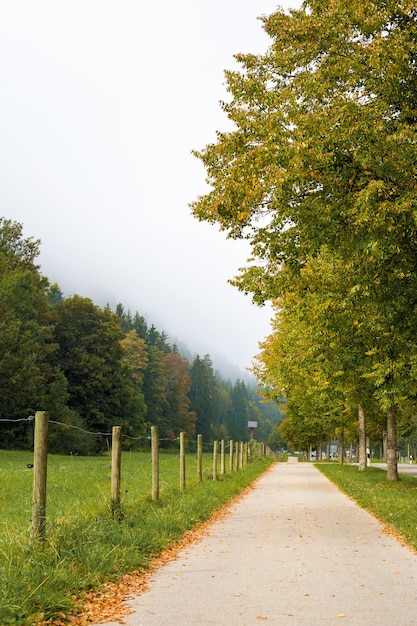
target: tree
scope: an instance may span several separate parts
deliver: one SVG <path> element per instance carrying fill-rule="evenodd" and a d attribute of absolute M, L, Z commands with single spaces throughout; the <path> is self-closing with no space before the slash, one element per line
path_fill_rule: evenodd
<path fill-rule="evenodd" d="M 262 391 L 266 398 L 275 400 L 281 403 L 283 412 L 291 419 L 293 440 L 295 431 L 299 430 L 297 441 L 316 447 L 322 439 L 332 435 L 336 427 L 345 425 L 345 399 L 343 393 L 337 388 L 340 384 L 337 380 L 342 373 L 340 356 L 332 343 L 335 339 L 317 320 L 318 312 L 311 299 L 304 292 L 301 302 L 296 288 L 292 293 L 288 292 L 277 305 L 277 312 L 273 324 L 273 332 L 261 345 L 262 351 L 259 356 L 255 372 L 262 386 Z"/>
<path fill-rule="evenodd" d="M 39 251 L 39 242 L 22 236 L 22 225 L 0 217 L 0 416 L 4 419 L 27 417 L 43 406 L 48 386 L 53 377 L 54 372 L 50 365 L 49 360 L 55 348 L 52 339 L 52 327 L 50 323 L 47 294 L 48 282 L 40 273 L 35 261 Z M 30 445 L 27 435 L 26 425 L 19 424 L 12 426 L 7 423 L 1 423 L 2 445 L 8 447 L 17 447 Z"/>
<path fill-rule="evenodd" d="M 144 317 L 137 312 L 132 316 L 130 310 L 126 312 L 123 305 L 120 302 L 116 307 L 115 313 L 119 317 L 122 329 L 126 333 L 132 330 L 135 330 L 137 334 L 141 339 L 146 340 L 148 334 L 148 330 L 147 323 Z"/>
<path fill-rule="evenodd" d="M 16 269 L 27 270 L 39 270 L 39 266 L 34 263 L 39 254 L 40 240 L 35 240 L 31 237 L 27 238 L 23 237 L 23 225 L 0 216 L 0 255 L 1 271 L 12 271 Z M 42 282 L 48 282 L 43 277 Z M 41 278 L 40 274 L 38 273 L 39 278 Z"/>
<path fill-rule="evenodd" d="M 49 305 L 52 307 L 59 302 L 63 300 L 64 297 L 62 292 L 57 283 L 54 283 L 48 287 L 48 294 L 47 292 Z"/>
<path fill-rule="evenodd" d="M 320 256 L 324 245 L 347 265 L 355 278 L 355 290 L 366 298 L 378 317 L 360 319 L 368 342 L 366 351 L 374 356 L 368 376 L 381 409 L 386 412 L 389 446 L 387 478 L 397 479 L 395 456 L 395 416 L 399 405 L 414 393 L 416 352 L 415 348 L 417 287 L 417 232 L 414 209 L 416 198 L 415 173 L 416 169 L 415 132 L 417 94 L 415 65 L 416 53 L 416 8 L 407 1 L 381 0 L 326 1 L 312 0 L 286 15 L 281 9 L 264 20 L 264 27 L 273 42 L 265 55 L 236 55 L 242 70 L 225 73 L 231 100 L 222 107 L 236 127 L 232 132 L 218 134 L 218 141 L 197 154 L 205 165 L 212 190 L 191 206 L 197 218 L 218 223 L 231 237 L 248 239 L 252 246 L 253 258 L 234 283 L 260 303 L 283 295 L 309 260 Z"/>
<path fill-rule="evenodd" d="M 209 355 L 205 355 L 203 359 L 197 354 L 190 367 L 191 388 L 189 392 L 190 404 L 190 410 L 196 414 L 196 433 L 202 435 L 205 442 L 212 442 L 213 432 L 213 426 L 215 423 L 214 403 L 215 393 L 215 378 L 212 363 Z"/>
<path fill-rule="evenodd" d="M 121 341 L 123 352 L 122 362 L 127 365 L 131 377 L 137 391 L 139 392 L 142 388 L 144 376 L 148 363 L 148 358 L 147 349 L 145 341 L 138 336 L 136 330 L 130 330 Z"/>
<path fill-rule="evenodd" d="M 123 370 L 123 349 L 121 343 L 123 336 L 117 316 L 108 309 L 101 309 L 89 299 L 75 295 L 58 303 L 54 308 L 55 321 L 54 338 L 59 347 L 57 355 L 57 363 L 68 381 L 69 407 L 78 413 L 91 430 L 98 431 L 109 431 L 112 425 L 121 423 L 128 413 L 130 396 Z"/>
<path fill-rule="evenodd" d="M 216 375 L 215 382 L 214 407 L 214 423 L 212 433 L 214 440 L 230 439 L 231 437 L 228 427 L 229 420 L 233 410 L 231 396 L 232 385 L 230 380 L 224 380 L 217 376 Z"/>
<path fill-rule="evenodd" d="M 143 436 L 145 431 L 145 418 L 147 410 L 143 390 L 143 384 L 145 372 L 148 364 L 148 356 L 147 347 L 145 341 L 138 336 L 136 330 L 129 330 L 121 343 L 123 352 L 122 361 L 130 390 L 130 407 L 123 423 L 125 423 L 127 428 L 127 434 L 132 437 Z"/>
<path fill-rule="evenodd" d="M 230 394 L 232 406 L 226 422 L 230 435 L 233 440 L 247 440 L 249 436 L 248 421 L 255 421 L 259 423 L 256 431 L 256 439 L 266 440 L 269 433 L 265 432 L 265 425 L 268 431 L 267 421 L 260 410 L 251 399 L 248 388 L 243 381 L 237 380 L 231 390 Z"/>
<path fill-rule="evenodd" d="M 230 391 L 231 405 L 231 409 L 228 414 L 226 424 L 231 438 L 236 441 L 246 439 L 248 434 L 247 425 L 249 413 L 248 410 L 248 396 L 246 387 L 243 381 L 237 380 Z"/>
<path fill-rule="evenodd" d="M 273 40 L 266 55 L 235 55 L 242 67 L 242 72 L 226 72 L 227 86 L 232 99 L 222 107 L 236 127 L 231 133 L 218 133 L 218 141 L 195 153 L 205 164 L 212 191 L 191 205 L 198 219 L 216 222 L 232 237 L 247 237 L 252 245 L 254 257 L 263 263 L 244 269 L 239 285 L 260 301 L 276 296 L 276 281 L 282 281 L 282 262 L 288 271 L 301 268 L 307 256 L 317 253 L 324 243 L 351 256 L 351 250 L 366 247 L 370 257 L 372 244 L 389 246 L 395 236 L 405 244 L 413 231 L 403 230 L 405 225 L 414 228 L 410 203 L 415 196 L 413 173 L 416 160 L 414 145 L 415 106 L 417 95 L 415 83 L 415 9 L 407 2 L 374 0 L 334 1 L 330 7 L 324 0 L 304 2 L 302 8 L 287 15 L 280 10 L 264 20 L 264 28 Z M 398 218 L 385 229 L 391 208 Z"/>
<path fill-rule="evenodd" d="M 95 438 L 89 433 L 85 421 L 74 411 L 68 407 L 69 396 L 68 389 L 68 383 L 63 373 L 58 370 L 55 375 L 54 379 L 49 386 L 45 405 L 48 409 L 51 419 L 48 431 L 48 449 L 51 453 L 60 454 L 67 454 L 86 455 L 94 452 L 95 442 Z"/>
<path fill-rule="evenodd" d="M 31 270 L 16 270 L 5 272 L 0 276 L 0 346 L 1 353 L 0 370 L 1 389 L 0 414 L 7 415 L 33 407 L 42 396 L 42 391 L 47 379 L 46 373 L 48 369 L 46 358 L 49 351 L 53 349 L 51 339 L 52 329 L 49 325 L 45 313 L 46 295 L 39 284 L 38 278 Z"/>
<path fill-rule="evenodd" d="M 147 409 L 146 420 L 152 425 L 157 425 L 161 430 L 161 434 L 164 427 L 164 416 L 168 409 L 168 404 L 165 391 L 165 378 L 163 368 L 164 352 L 154 345 L 147 345 L 148 364 L 144 373 L 143 386 L 143 391 Z"/>
<path fill-rule="evenodd" d="M 148 345 L 153 346 L 159 349 L 162 353 L 167 354 L 171 351 L 171 347 L 168 341 L 167 334 L 163 331 L 161 332 L 156 329 L 156 327 L 152 324 L 147 333 L 146 341 Z"/>
<path fill-rule="evenodd" d="M 162 365 L 165 382 L 165 395 L 167 402 L 164 418 L 165 424 L 165 435 L 170 431 L 177 437 L 181 431 L 185 432 L 188 438 L 192 437 L 195 433 L 195 424 L 196 416 L 194 412 L 189 410 L 190 406 L 190 400 L 188 394 L 191 387 L 191 381 L 188 369 L 188 363 L 186 359 L 177 353 L 170 352 L 164 357 Z"/>
<path fill-rule="evenodd" d="M 269 446 L 272 450 L 279 451 L 279 450 L 284 451 L 287 447 L 287 442 L 283 438 L 279 429 L 282 422 L 275 424 L 269 436 L 267 441 Z"/>

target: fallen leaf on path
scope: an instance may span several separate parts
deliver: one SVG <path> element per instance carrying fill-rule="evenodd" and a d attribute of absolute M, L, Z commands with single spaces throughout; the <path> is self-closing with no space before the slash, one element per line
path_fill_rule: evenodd
<path fill-rule="evenodd" d="M 149 570 L 140 570 L 125 574 L 117 583 L 106 583 L 100 591 L 87 592 L 83 597 L 79 598 L 79 607 L 77 613 L 66 617 L 66 621 L 58 620 L 48 620 L 40 622 L 38 626 L 64 626 L 69 623 L 75 626 L 85 626 L 93 623 L 98 624 L 112 621 L 124 624 L 123 616 L 130 614 L 134 611 L 127 605 L 126 601 L 129 596 L 140 595 L 149 589 L 149 585 L 153 572 L 159 567 L 175 559 L 184 548 L 199 541 L 205 536 L 211 536 L 211 525 L 231 514 L 233 505 L 240 501 L 244 496 L 256 487 L 259 477 L 228 503 L 216 511 L 204 522 L 184 533 L 181 539 L 152 559 L 149 566 Z"/>

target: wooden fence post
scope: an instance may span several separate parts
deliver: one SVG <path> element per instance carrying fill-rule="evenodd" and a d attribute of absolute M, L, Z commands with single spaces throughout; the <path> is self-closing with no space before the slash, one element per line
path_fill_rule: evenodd
<path fill-rule="evenodd" d="M 120 494 L 121 472 L 121 438 L 122 426 L 113 426 L 112 431 L 112 457 L 111 466 L 111 490 L 112 512 L 114 517 L 120 517 Z"/>
<path fill-rule="evenodd" d="M 218 452 L 218 441 L 216 440 L 213 445 L 214 445 L 213 452 L 213 480 L 217 482 L 217 472 Z"/>
<path fill-rule="evenodd" d="M 185 469 L 186 471 L 185 462 L 185 432 L 181 431 L 180 434 L 180 487 L 181 491 L 185 491 L 186 485 L 186 474 Z"/>
<path fill-rule="evenodd" d="M 239 451 L 239 442 L 236 441 L 235 444 L 235 469 L 238 470 Z"/>
<path fill-rule="evenodd" d="M 157 426 L 151 426 L 151 450 L 152 472 L 152 500 L 156 501 L 159 500 L 159 432 Z"/>
<path fill-rule="evenodd" d="M 233 472 L 234 470 L 234 444 L 233 440 L 230 440 L 229 446 L 230 444 L 229 455 L 229 461 L 230 471 Z"/>
<path fill-rule="evenodd" d="M 42 540 L 45 538 L 46 512 L 46 495 L 47 473 L 47 450 L 48 438 L 49 412 L 37 411 L 35 415 L 34 450 L 34 471 L 33 492 L 32 515 L 32 524 L 34 536 Z"/>
<path fill-rule="evenodd" d="M 198 434 L 197 439 L 197 473 L 198 481 L 202 483 L 202 465 L 203 443 L 203 438 L 202 434 Z"/>
<path fill-rule="evenodd" d="M 225 441 L 223 438 L 221 441 L 221 475 L 225 475 Z"/>
<path fill-rule="evenodd" d="M 240 442 L 239 445 L 239 469 L 242 469 L 243 467 L 243 446 L 244 446 L 243 442 Z"/>
<path fill-rule="evenodd" d="M 252 461 L 254 459 L 255 455 L 255 442 L 253 439 L 249 441 L 248 446 L 248 460 Z"/>

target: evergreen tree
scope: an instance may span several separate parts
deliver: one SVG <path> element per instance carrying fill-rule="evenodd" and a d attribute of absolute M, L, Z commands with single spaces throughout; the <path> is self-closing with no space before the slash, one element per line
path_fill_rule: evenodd
<path fill-rule="evenodd" d="M 140 338 L 146 341 L 148 334 L 148 326 L 146 321 L 144 317 L 140 315 L 137 311 L 133 317 L 132 327 L 136 332 Z"/>
<path fill-rule="evenodd" d="M 225 381 L 218 375 L 216 375 L 215 382 L 214 407 L 214 413 L 215 419 L 213 429 L 213 438 L 219 440 L 229 440 L 231 437 L 228 427 L 229 420 L 233 410 L 232 405 L 231 394 L 232 386 L 230 380 Z"/>
<path fill-rule="evenodd" d="M 190 410 L 196 414 L 196 433 L 202 435 L 204 443 L 212 441 L 213 435 L 213 426 L 215 423 L 215 415 L 214 410 L 215 404 L 214 400 L 215 392 L 215 378 L 212 363 L 209 355 L 206 355 L 202 358 L 197 354 L 190 367 L 191 388 L 189 393 L 190 403 Z"/>
<path fill-rule="evenodd" d="M 163 367 L 163 361 L 165 356 L 164 352 L 154 345 L 147 345 L 148 362 L 143 379 L 143 392 L 147 410 L 146 417 L 148 423 L 159 427 L 161 435 L 161 437 L 166 426 L 164 422 L 164 417 L 169 409 L 165 391 L 165 379 Z"/>
<path fill-rule="evenodd" d="M 152 324 L 147 333 L 146 341 L 149 346 L 153 346 L 159 349 L 162 353 L 167 354 L 171 351 L 171 347 L 168 341 L 167 334 L 163 331 L 161 332 L 157 330 L 155 326 Z"/>

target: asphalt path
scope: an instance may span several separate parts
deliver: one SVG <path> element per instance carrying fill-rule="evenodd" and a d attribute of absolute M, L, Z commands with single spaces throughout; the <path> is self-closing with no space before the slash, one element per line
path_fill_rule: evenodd
<path fill-rule="evenodd" d="M 409 474 L 407 475 L 417 476 L 417 465 L 415 464 L 398 464 L 397 469 L 398 467 L 398 473 Z M 387 467 L 386 463 L 373 463 L 372 462 L 371 467 L 377 467 L 386 471 Z"/>
<path fill-rule="evenodd" d="M 183 549 L 176 559 L 158 568 L 151 576 L 149 590 L 127 600 L 133 613 L 122 618 L 128 626 L 254 625 L 262 623 L 302 626 L 334 624 L 338 622 L 348 625 L 417 625 L 417 555 L 387 532 L 375 518 L 357 506 L 324 477 L 314 465 L 307 463 L 280 463 L 272 466 L 243 498 L 232 506 L 226 516 L 212 525 L 199 541 Z M 119 622 L 107 622 L 107 626 L 118 626 Z"/>

